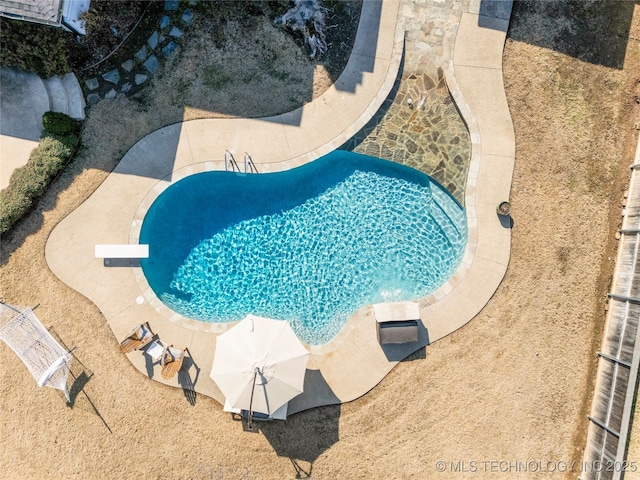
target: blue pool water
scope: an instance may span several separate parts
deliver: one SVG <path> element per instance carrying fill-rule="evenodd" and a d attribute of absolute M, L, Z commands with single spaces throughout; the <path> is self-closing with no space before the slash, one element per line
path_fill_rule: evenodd
<path fill-rule="evenodd" d="M 235 322 L 250 314 L 287 320 L 300 338 L 310 344 L 324 344 L 333 338 L 356 310 L 371 303 L 416 299 L 434 291 L 450 277 L 461 261 L 467 237 L 466 219 L 463 208 L 440 186 L 426 175 L 411 168 L 376 158 L 343 151 L 335 151 L 309 164 L 282 173 L 249 175 L 227 172 L 210 172 L 193 175 L 171 185 L 153 203 L 143 222 L 139 241 L 150 245 L 150 258 L 142 260 L 142 269 L 152 289 L 167 306 L 184 316 L 207 322 Z"/>

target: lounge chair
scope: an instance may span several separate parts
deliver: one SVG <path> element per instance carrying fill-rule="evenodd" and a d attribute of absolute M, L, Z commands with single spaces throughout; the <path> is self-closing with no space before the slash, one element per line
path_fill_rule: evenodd
<path fill-rule="evenodd" d="M 147 322 L 144 323 L 137 326 L 132 329 L 127 336 L 120 344 L 120 349 L 122 353 L 129 353 L 135 350 L 141 349 L 151 342 L 154 336 Z"/>
<path fill-rule="evenodd" d="M 161 374 L 164 380 L 168 380 L 175 376 L 181 368 L 187 348 L 181 350 L 170 345 L 164 348 L 160 361 L 162 367 Z"/>

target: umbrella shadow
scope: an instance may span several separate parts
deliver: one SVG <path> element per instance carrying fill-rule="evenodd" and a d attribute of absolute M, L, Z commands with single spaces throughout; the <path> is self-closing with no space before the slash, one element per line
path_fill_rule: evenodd
<path fill-rule="evenodd" d="M 304 393 L 292 400 L 289 405 L 289 412 L 300 412 L 288 417 L 286 421 L 260 422 L 259 428 L 271 445 L 278 456 L 289 458 L 295 471 L 295 478 L 311 478 L 313 464 L 318 457 L 336 443 L 339 439 L 340 400 L 333 392 L 319 370 L 307 370 L 305 376 Z"/>
<path fill-rule="evenodd" d="M 274 421 L 260 424 L 260 429 L 275 451 L 278 456 L 289 458 L 295 471 L 295 478 L 312 478 L 313 464 L 318 457 L 339 441 L 339 427 L 340 405 L 330 405 L 332 406 L 319 407 L 299 413 L 282 422 Z"/>

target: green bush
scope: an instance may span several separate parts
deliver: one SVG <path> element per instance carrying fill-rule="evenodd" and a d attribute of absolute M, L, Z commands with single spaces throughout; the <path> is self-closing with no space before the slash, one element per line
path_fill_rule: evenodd
<path fill-rule="evenodd" d="M 0 233 L 3 233 L 9 230 L 24 213 L 29 210 L 31 203 L 28 197 L 20 195 L 12 195 L 8 188 L 0 192 Z"/>
<path fill-rule="evenodd" d="M 67 115 L 59 112 L 48 111 L 44 113 L 42 121 L 43 122 L 43 126 L 46 132 L 56 135 L 66 135 L 72 132 L 75 126 L 75 121 Z"/>
<path fill-rule="evenodd" d="M 68 53 L 73 42 L 73 35 L 59 28 L 28 22 L 8 19 L 0 16 L 0 60 L 0 65 L 11 67 L 24 71 L 37 73 L 41 78 L 47 78 L 57 74 L 64 74 L 71 71 L 68 61 Z"/>
<path fill-rule="evenodd" d="M 41 139 L 37 149 L 41 154 L 51 156 L 62 158 L 69 158 L 72 154 L 79 141 L 78 137 L 72 134 L 64 136 L 51 134 L 43 137 Z"/>
<path fill-rule="evenodd" d="M 29 211 L 37 200 L 46 190 L 53 178 L 60 172 L 75 150 L 79 142 L 79 138 L 75 135 L 60 136 L 45 133 L 41 139 L 39 145 L 31 153 L 27 164 L 15 170 L 12 175 L 8 187 L 0 192 L 0 233 L 5 233 L 24 215 Z"/>

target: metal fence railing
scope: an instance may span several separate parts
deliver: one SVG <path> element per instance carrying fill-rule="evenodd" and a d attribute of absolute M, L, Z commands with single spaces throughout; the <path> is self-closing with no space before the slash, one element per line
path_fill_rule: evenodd
<path fill-rule="evenodd" d="M 638 330 L 640 318 L 640 147 L 639 141 L 631 176 L 630 185 L 624 210 L 614 277 L 611 290 L 602 348 L 599 355 L 596 383 L 584 456 L 580 480 L 620 480 L 624 478 L 627 446 L 630 435 L 634 401 L 637 393 L 638 377 L 640 362 L 640 337 Z"/>

